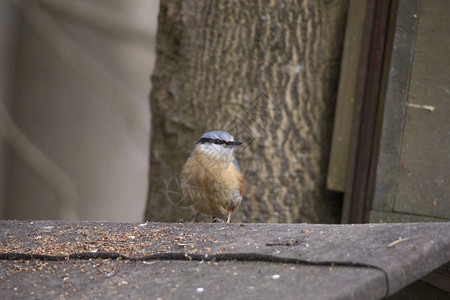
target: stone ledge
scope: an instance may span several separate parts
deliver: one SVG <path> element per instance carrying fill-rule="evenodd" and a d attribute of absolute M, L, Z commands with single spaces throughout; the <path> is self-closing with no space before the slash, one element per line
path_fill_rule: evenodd
<path fill-rule="evenodd" d="M 450 261 L 450 223 L 365 224 L 359 225 L 277 224 L 217 224 L 203 223 L 191 224 L 80 222 L 52 221 L 0 221 L 0 259 L 0 295 L 26 297 L 53 297 L 66 294 L 75 297 L 87 297 L 108 298 L 120 296 L 166 298 L 189 297 L 242 297 L 242 293 L 263 299 L 278 297 L 289 298 L 316 299 L 320 298 L 375 299 L 392 294 L 444 264 Z"/>

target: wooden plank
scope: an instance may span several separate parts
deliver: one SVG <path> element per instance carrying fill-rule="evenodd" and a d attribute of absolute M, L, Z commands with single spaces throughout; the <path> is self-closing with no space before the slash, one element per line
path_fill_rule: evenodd
<path fill-rule="evenodd" d="M 367 222 L 371 196 L 367 194 L 370 184 L 370 178 L 373 155 L 374 138 L 376 131 L 377 118 L 382 80 L 383 68 L 385 56 L 391 2 L 390 0 L 368 3 L 362 51 L 358 73 L 358 80 L 355 95 L 355 111 L 353 119 L 347 175 L 345 187 L 344 201 L 341 223 L 354 223 Z"/>
<path fill-rule="evenodd" d="M 442 274 L 438 272 L 435 271 L 421 278 L 421 280 L 422 280 L 430 284 L 447 292 L 448 293 L 450 293 L 450 277 Z M 447 264 L 440 267 L 439 269 L 444 268 L 449 269 L 450 267 L 448 262 Z"/>
<path fill-rule="evenodd" d="M 353 119 L 355 94 L 363 34 L 366 15 L 367 0 L 360 1 L 350 1 L 348 10 L 347 21 L 339 82 L 332 141 L 327 179 L 327 188 L 331 190 L 343 192 L 345 187 L 345 183 L 350 142 L 351 128 Z"/>
<path fill-rule="evenodd" d="M 450 19 L 450 0 L 428 0 L 421 3 L 417 35 L 416 39 L 407 104 L 400 162 L 400 167 L 398 171 L 394 210 L 398 212 L 410 213 L 450 219 L 450 185 L 448 181 L 450 177 L 450 158 L 449 154 L 450 144 L 450 124 L 448 120 L 450 113 Z"/>
<path fill-rule="evenodd" d="M 381 137 L 378 161 L 378 166 L 376 174 L 374 195 L 373 199 L 372 208 L 379 211 L 393 211 L 397 173 L 399 162 L 401 147 L 401 140 L 403 129 L 407 94 L 411 69 L 411 65 L 414 49 L 415 38 L 417 25 L 417 17 L 419 10 L 419 0 L 400 0 L 398 5 L 397 18 L 389 73 L 384 108 L 383 122 L 381 132 Z"/>
<path fill-rule="evenodd" d="M 366 194 L 366 204 L 364 210 L 365 222 L 367 222 L 370 217 L 370 211 L 372 208 L 373 197 L 375 188 L 375 182 L 376 176 L 380 145 L 385 100 L 388 81 L 388 76 L 390 68 L 394 37 L 395 33 L 395 27 L 398 10 L 398 0 L 393 0 L 390 10 L 389 21 L 385 51 L 385 59 L 383 65 L 383 70 L 381 83 L 379 88 L 380 94 L 379 92 L 378 106 L 376 116 L 376 123 L 373 140 L 372 157 L 370 164 L 367 189 Z"/>

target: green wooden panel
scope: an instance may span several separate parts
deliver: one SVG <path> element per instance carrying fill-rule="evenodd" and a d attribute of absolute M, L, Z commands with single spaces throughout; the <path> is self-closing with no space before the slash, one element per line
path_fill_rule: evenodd
<path fill-rule="evenodd" d="M 450 0 L 430 0 L 414 1 L 400 0 L 397 15 L 397 21 L 389 72 L 376 181 L 374 199 L 371 215 L 371 221 L 403 222 L 408 221 L 433 221 L 450 219 L 450 162 L 450 123 L 447 118 L 450 114 L 450 27 Z"/>
<path fill-rule="evenodd" d="M 379 211 L 392 211 L 395 197 L 397 172 L 399 164 L 401 148 L 401 139 L 403 131 L 404 117 L 406 106 L 406 99 L 409 86 L 409 80 L 415 40 L 417 24 L 417 16 L 419 12 L 419 0 L 400 0 L 398 6 L 397 12 L 392 12 L 397 14 L 394 38 L 386 90 L 382 129 L 378 162 L 373 203 L 372 208 Z"/>
<path fill-rule="evenodd" d="M 410 81 L 401 153 L 397 178 L 397 188 L 394 207 L 394 211 L 446 218 L 450 218 L 450 121 L 450 21 L 450 0 L 424 0 L 421 4 Z"/>

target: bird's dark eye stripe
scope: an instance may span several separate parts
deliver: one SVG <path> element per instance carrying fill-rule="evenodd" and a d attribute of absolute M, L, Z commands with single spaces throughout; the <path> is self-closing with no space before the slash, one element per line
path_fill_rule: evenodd
<path fill-rule="evenodd" d="M 218 139 L 206 138 L 202 138 L 197 142 L 200 144 L 209 143 L 220 144 L 233 145 L 237 142 L 227 142 L 223 140 Z"/>
<path fill-rule="evenodd" d="M 202 138 L 197 142 L 201 144 L 208 143 L 214 143 L 214 140 L 216 139 L 206 138 Z"/>

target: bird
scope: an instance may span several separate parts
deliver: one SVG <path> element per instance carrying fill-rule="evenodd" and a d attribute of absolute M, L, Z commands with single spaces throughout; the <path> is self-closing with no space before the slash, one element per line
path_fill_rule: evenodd
<path fill-rule="evenodd" d="M 181 175 L 181 187 L 183 194 L 191 204 L 196 214 L 191 221 L 193 224 L 200 213 L 211 215 L 213 222 L 221 221 L 223 222 L 222 218 L 227 217 L 226 223 L 230 223 L 231 219 L 231 213 L 235 211 L 240 205 L 245 191 L 245 182 L 244 177 L 234 156 L 234 149 L 243 143 L 234 140 L 234 138 L 230 133 L 223 131 L 211 131 L 202 135 L 195 145 L 194 149 L 182 168 Z"/>

